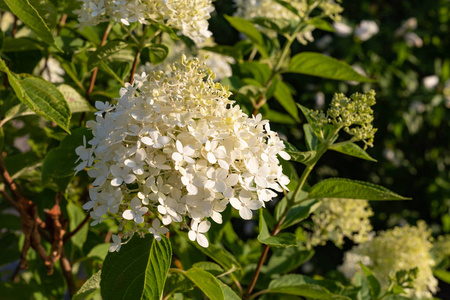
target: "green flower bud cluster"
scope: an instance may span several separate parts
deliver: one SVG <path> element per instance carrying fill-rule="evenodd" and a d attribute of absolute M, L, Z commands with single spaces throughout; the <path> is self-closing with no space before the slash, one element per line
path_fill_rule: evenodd
<path fill-rule="evenodd" d="M 366 149 L 368 146 L 373 147 L 374 136 L 377 129 L 373 127 L 372 123 L 373 119 L 373 111 L 371 108 L 376 102 L 375 95 L 375 91 L 372 90 L 365 94 L 356 93 L 350 96 L 350 99 L 341 93 L 336 93 L 332 100 L 330 107 L 327 112 L 328 123 L 336 125 L 344 129 L 349 134 L 353 136 L 352 141 L 363 141 Z"/>
<path fill-rule="evenodd" d="M 436 262 L 437 263 L 439 263 L 446 258 L 450 258 L 450 235 L 446 235 L 444 236 L 440 236 L 434 241 L 432 250 L 431 251 L 432 255 Z"/>

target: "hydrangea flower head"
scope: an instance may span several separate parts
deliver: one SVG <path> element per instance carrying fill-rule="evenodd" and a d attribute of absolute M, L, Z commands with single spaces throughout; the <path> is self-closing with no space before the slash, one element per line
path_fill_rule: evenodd
<path fill-rule="evenodd" d="M 380 282 L 385 288 L 389 283 L 389 278 L 395 275 L 396 272 L 403 270 L 407 271 L 412 269 L 417 268 L 418 272 L 416 277 L 412 283 L 413 288 L 405 289 L 411 299 L 430 299 L 437 290 L 438 280 L 433 276 L 432 267 L 436 264 L 432 258 L 430 252 L 432 248 L 431 237 L 431 232 L 427 227 L 425 222 L 418 222 L 417 226 L 411 226 L 397 227 L 393 229 L 382 232 L 377 236 L 368 242 L 358 245 L 344 255 L 344 263 L 339 269 L 348 277 L 352 277 L 354 273 L 360 269 L 358 263 L 361 262 L 369 267 Z"/>
<path fill-rule="evenodd" d="M 289 178 L 283 174 L 277 155 L 289 160 L 289 155 L 283 151 L 284 145 L 276 133 L 271 130 L 267 120 L 262 120 L 261 115 L 249 117 L 228 98 L 230 94 L 227 88 L 214 81 L 214 73 L 199 59 L 187 60 L 184 56 L 172 66 L 172 72 L 157 71 L 149 75 L 136 76 L 132 85 L 128 84 L 120 90 L 120 97 L 116 105 L 109 106 L 102 114 L 96 114 L 96 121 L 87 121 L 94 137 L 87 143 L 93 147 L 80 151 L 81 167 L 89 166 L 88 175 L 95 179 L 90 192 L 90 201 L 84 205 L 85 209 L 92 209 L 91 214 L 95 225 L 105 218 L 113 217 L 121 221 L 122 239 L 137 233 L 149 232 L 157 236 L 165 231 L 155 219 L 161 219 L 164 226 L 179 221 L 189 228 L 191 240 L 195 240 L 202 246 L 208 246 L 205 233 L 209 230 L 209 218 L 218 223 L 222 222 L 221 214 L 230 202 L 245 220 L 252 217 L 251 211 L 263 206 L 287 186 Z"/>
<path fill-rule="evenodd" d="M 322 199 L 319 207 L 314 212 L 312 216 L 313 225 L 312 226 L 312 233 L 309 239 L 309 243 L 313 246 L 324 244 L 329 240 L 339 247 L 344 244 L 344 238 L 347 237 L 357 244 L 365 242 L 369 239 L 372 228 L 369 218 L 373 216 L 373 212 L 367 200 L 339 199 Z"/>
<path fill-rule="evenodd" d="M 161 22 L 167 25 L 180 30 L 182 34 L 191 38 L 198 44 L 213 35 L 208 29 L 208 21 L 210 14 L 214 9 L 210 0 L 154 0 L 150 1 L 138 0 L 78 0 L 82 2 L 81 8 L 73 12 L 78 15 L 78 20 L 81 26 L 94 26 L 102 22 L 114 21 L 128 26 L 132 23 L 138 22 L 142 24 L 150 24 L 150 21 Z"/>

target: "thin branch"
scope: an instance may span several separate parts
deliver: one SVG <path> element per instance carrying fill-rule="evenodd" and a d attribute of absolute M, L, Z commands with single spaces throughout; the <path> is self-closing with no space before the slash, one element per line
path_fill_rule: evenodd
<path fill-rule="evenodd" d="M 2 177 L 5 184 L 11 192 L 13 196 L 16 200 L 20 198 L 21 198 L 21 193 L 18 186 L 13 180 L 10 175 L 5 166 L 4 163 L 2 155 L 0 153 L 0 172 Z"/>
<path fill-rule="evenodd" d="M 135 54 L 134 60 L 132 68 L 130 75 L 129 83 L 132 84 L 134 80 L 134 75 L 136 72 L 137 67 L 139 60 L 141 52 L 141 51 L 142 50 L 138 49 Z"/>
<path fill-rule="evenodd" d="M 98 67 L 95 67 L 92 75 L 89 87 L 86 93 L 86 97 L 89 101 L 89 97 L 92 92 L 95 85 L 95 83 L 98 71 Z M 111 23 L 109 23 L 102 38 L 101 42 L 99 46 L 100 47 L 102 47 L 106 42 L 108 36 L 110 32 L 112 27 Z"/>
<path fill-rule="evenodd" d="M 63 239 L 63 243 L 65 243 L 73 236 L 81 230 L 88 222 L 91 218 L 89 214 L 86 215 L 86 216 L 80 224 L 72 231 L 67 234 Z"/>
<path fill-rule="evenodd" d="M 62 251 L 60 259 L 60 262 L 64 277 L 66 281 L 68 288 L 70 296 L 73 296 L 77 291 L 77 290 L 74 278 L 72 272 L 72 267 L 70 262 L 63 251 Z"/>
<path fill-rule="evenodd" d="M 3 198 L 18 211 L 20 209 L 18 204 L 4 189 L 0 189 L 0 194 L 2 194 Z"/>

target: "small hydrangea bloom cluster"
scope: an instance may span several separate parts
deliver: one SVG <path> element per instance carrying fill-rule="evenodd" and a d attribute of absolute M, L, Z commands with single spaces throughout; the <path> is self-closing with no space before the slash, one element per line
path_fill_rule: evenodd
<path fill-rule="evenodd" d="M 189 37 L 197 43 L 201 42 L 212 35 L 208 28 L 208 21 L 210 14 L 214 9 L 211 0 L 156 0 L 152 1 L 136 0 L 78 0 L 82 2 L 81 8 L 73 12 L 78 15 L 78 20 L 81 26 L 94 26 L 102 22 L 116 21 L 128 26 L 132 23 L 138 22 L 142 24 L 149 24 L 150 20 L 156 22 L 163 22 L 167 25 L 180 30 L 182 34 Z"/>
<path fill-rule="evenodd" d="M 236 63 L 232 57 L 208 51 L 199 48 L 197 55 L 194 55 L 193 51 L 181 41 L 166 40 L 166 44 L 171 44 L 167 58 L 162 63 L 155 65 L 147 62 L 139 67 L 139 72 L 142 73 L 144 72 L 148 74 L 155 71 L 171 72 L 171 67 L 179 58 L 179 53 L 184 53 L 190 60 L 194 57 L 203 57 L 207 56 L 206 65 L 212 70 L 216 77 L 214 81 L 219 81 L 226 77 L 230 77 L 233 73 L 230 64 Z M 213 39 L 209 39 L 202 43 L 197 47 L 215 46 Z"/>
<path fill-rule="evenodd" d="M 372 90 L 365 94 L 356 93 L 351 95 L 350 98 L 341 93 L 337 93 L 333 98 L 327 113 L 328 122 L 342 127 L 348 134 L 353 135 L 353 141 L 363 141 L 366 147 L 368 146 L 373 147 L 374 136 L 377 130 L 372 124 L 373 120 L 373 111 L 371 108 L 376 102 L 375 95 L 375 91 Z"/>
<path fill-rule="evenodd" d="M 311 246 L 323 245 L 329 240 L 333 242 L 336 246 L 341 247 L 344 243 L 344 238 L 348 238 L 357 244 L 365 242 L 370 238 L 370 234 L 373 229 L 370 222 L 369 218 L 373 216 L 373 212 L 367 200 L 335 199 L 323 199 L 311 218 L 313 222 L 312 228 L 312 233 L 308 240 Z"/>
<path fill-rule="evenodd" d="M 88 126 L 93 132 L 93 139 L 87 143 L 93 147 L 89 148 L 85 144 L 76 150 L 81 160 L 77 172 L 89 165 L 88 175 L 95 179 L 90 190 L 90 201 L 84 205 L 94 220 L 93 225 L 101 222 L 106 217 L 113 217 L 121 221 L 122 237 L 131 237 L 135 232 L 142 233 L 148 231 L 158 239 L 168 230 L 161 228 L 159 217 L 164 225 L 181 222 L 190 229 L 189 238 L 204 247 L 209 246 L 205 234 L 211 226 L 208 217 L 217 223 L 223 222 L 221 214 L 230 202 L 243 219 L 251 219 L 253 210 L 259 209 L 285 188 L 290 179 L 283 174 L 278 155 L 285 159 L 291 158 L 283 150 L 285 146 L 276 133 L 271 130 L 267 120 L 262 120 L 260 115 L 250 118 L 228 98 L 230 94 L 227 89 L 214 81 L 214 74 L 205 64 L 197 59 L 187 61 L 184 56 L 172 66 L 172 73 L 155 72 L 150 75 L 135 76 L 133 85 L 128 84 L 120 90 L 120 97 L 117 104 L 99 103 L 95 121 L 88 121 Z M 119 248 L 115 245 L 112 250 Z"/>
<path fill-rule="evenodd" d="M 314 4 L 308 4 L 308 1 L 304 0 L 287 0 L 286 2 L 298 11 L 298 15 L 274 0 L 234 0 L 237 9 L 234 16 L 246 19 L 250 19 L 259 17 L 271 19 L 275 19 L 299 21 L 303 20 L 310 5 L 318 6 L 322 10 L 322 14 L 336 20 L 340 19 L 340 14 L 343 10 L 340 5 L 331 0 L 319 0 L 314 2 Z M 305 44 L 314 40 L 312 33 L 315 28 L 313 25 L 306 25 L 296 37 L 300 43 Z M 265 29 L 261 30 L 273 38 L 275 33 Z"/>
<path fill-rule="evenodd" d="M 361 269 L 357 263 L 361 262 L 369 267 L 380 282 L 386 288 L 389 283 L 389 278 L 393 276 L 397 272 L 403 270 L 418 269 L 417 277 L 413 281 L 413 288 L 409 289 L 405 289 L 409 297 L 417 299 L 429 299 L 437 290 L 438 280 L 433 276 L 432 267 L 436 264 L 431 256 L 430 251 L 432 247 L 430 240 L 431 233 L 424 222 L 418 222 L 417 226 L 411 226 L 397 227 L 393 229 L 382 232 L 377 236 L 368 242 L 358 245 L 344 255 L 344 263 L 339 269 L 345 275 L 350 278 Z"/>
<path fill-rule="evenodd" d="M 438 265 L 441 261 L 442 261 L 447 258 L 450 258 L 450 235 L 443 235 L 445 236 L 440 236 L 434 241 L 432 250 L 431 251 L 432 255 Z"/>
<path fill-rule="evenodd" d="M 333 98 L 326 115 L 323 111 L 311 111 L 311 117 L 319 126 L 323 126 L 325 124 L 331 124 L 344 129 L 344 131 L 353 136 L 351 139 L 352 142 L 363 141 L 366 149 L 368 146 L 373 147 L 374 136 L 377 130 L 372 124 L 373 118 L 373 110 L 370 108 L 376 103 L 375 92 L 372 90 L 365 94 L 356 93 L 351 95 L 350 98 L 341 93 L 336 93 Z"/>

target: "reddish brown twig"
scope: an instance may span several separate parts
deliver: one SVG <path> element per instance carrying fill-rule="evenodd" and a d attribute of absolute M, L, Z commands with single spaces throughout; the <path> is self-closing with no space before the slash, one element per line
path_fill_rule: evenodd
<path fill-rule="evenodd" d="M 136 72 L 137 67 L 140 57 L 141 51 L 142 50 L 138 49 L 135 54 L 134 60 L 130 76 L 129 83 L 132 84 L 134 80 L 134 75 Z"/>
<path fill-rule="evenodd" d="M 89 214 L 86 215 L 86 216 L 80 224 L 72 231 L 67 234 L 63 239 L 63 243 L 65 243 L 73 236 L 81 230 L 88 222 L 91 218 Z"/>
<path fill-rule="evenodd" d="M 65 255 L 64 251 L 61 252 L 60 262 L 64 277 L 68 286 L 69 293 L 72 297 L 77 291 L 77 290 L 74 278 L 72 272 L 72 267 L 70 262 L 66 256 Z"/>

